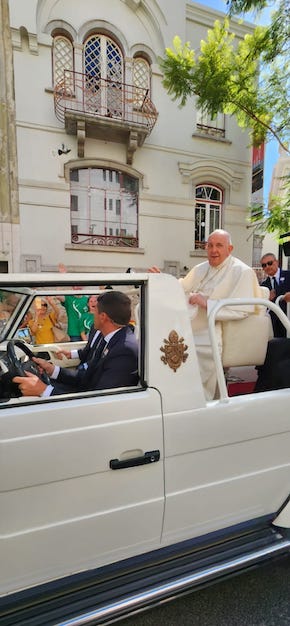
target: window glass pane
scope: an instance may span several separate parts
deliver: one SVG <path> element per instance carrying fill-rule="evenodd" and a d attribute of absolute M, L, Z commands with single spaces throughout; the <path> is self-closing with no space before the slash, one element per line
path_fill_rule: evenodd
<path fill-rule="evenodd" d="M 78 209 L 78 196 L 76 195 L 71 195 L 71 210 L 73 211 L 77 211 Z"/>
<path fill-rule="evenodd" d="M 225 137 L 225 115 L 222 113 L 218 113 L 216 116 L 212 117 L 210 115 L 205 109 L 197 109 L 196 114 L 196 125 L 198 132 L 215 136 Z"/>
<path fill-rule="evenodd" d="M 107 67 L 106 78 L 111 81 L 122 82 L 122 57 L 121 52 L 117 44 L 110 39 L 106 39 L 106 57 Z"/>
<path fill-rule="evenodd" d="M 74 243 L 83 242 L 103 245 L 138 246 L 138 180 L 120 171 L 94 168 L 78 169 L 78 181 L 75 173 L 71 178 L 71 214 L 72 232 L 77 232 L 73 227 L 77 227 L 78 239 L 74 238 Z M 118 240 L 121 232 L 123 238 Z M 106 175 L 104 181 L 104 171 Z"/>
<path fill-rule="evenodd" d="M 209 232 L 211 232 L 216 229 L 220 227 L 220 207 L 215 205 L 210 205 L 209 209 L 210 211 L 210 217 Z"/>
<path fill-rule="evenodd" d="M 134 109 L 141 109 L 144 103 L 145 98 L 150 94 L 150 67 L 148 62 L 144 58 L 140 57 L 136 57 L 133 61 L 133 74 L 134 96 Z"/>
<path fill-rule="evenodd" d="M 75 169 L 76 170 L 70 170 L 70 180 L 73 181 L 78 181 L 79 179 L 79 171 Z"/>
<path fill-rule="evenodd" d="M 72 44 L 68 38 L 64 36 L 55 36 L 53 42 L 53 77 L 54 85 L 58 84 L 64 80 L 64 71 L 67 70 L 73 71 L 73 49 Z M 65 82 L 67 87 L 68 79 L 67 75 Z"/>
<path fill-rule="evenodd" d="M 205 204 L 197 203 L 196 202 L 195 217 L 195 241 L 201 243 L 205 241 L 205 210 L 206 212 Z"/>
<path fill-rule="evenodd" d="M 209 197 L 212 200 L 221 201 L 221 191 L 218 189 L 214 188 L 210 188 Z"/>
<path fill-rule="evenodd" d="M 86 42 L 84 51 L 85 69 L 85 73 L 90 77 L 99 79 L 101 76 L 101 43 L 100 36 L 94 35 Z"/>
<path fill-rule="evenodd" d="M 222 192 L 220 189 L 209 185 L 198 185 L 195 190 L 196 201 L 195 204 L 195 249 L 204 248 L 206 242 L 210 233 L 214 230 L 221 227 Z"/>
<path fill-rule="evenodd" d="M 204 198 L 206 197 L 205 188 L 202 186 L 200 186 L 196 188 L 196 198 Z"/>

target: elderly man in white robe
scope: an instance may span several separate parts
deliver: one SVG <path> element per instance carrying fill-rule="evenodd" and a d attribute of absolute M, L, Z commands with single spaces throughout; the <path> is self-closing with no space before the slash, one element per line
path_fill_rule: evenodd
<path fill-rule="evenodd" d="M 200 367 L 201 377 L 207 400 L 215 398 L 217 382 L 208 329 L 208 312 L 214 301 L 228 297 L 239 298 L 259 297 L 260 293 L 258 281 L 255 272 L 243 262 L 231 255 L 233 248 L 230 235 L 226 230 L 217 229 L 210 234 L 206 247 L 208 260 L 194 267 L 184 278 L 180 279 L 189 303 L 193 308 L 191 321 Z M 216 319 L 216 331 L 219 348 L 222 352 L 222 334 L 221 321 L 236 320 L 246 317 L 255 312 L 255 306 L 244 306 L 242 307 L 224 307 L 218 313 Z M 156 272 L 161 271 L 154 266 L 150 271 Z"/>

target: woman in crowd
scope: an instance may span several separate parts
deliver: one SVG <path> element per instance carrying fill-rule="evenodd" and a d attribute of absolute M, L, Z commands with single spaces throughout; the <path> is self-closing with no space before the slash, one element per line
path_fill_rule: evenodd
<path fill-rule="evenodd" d="M 33 336 L 36 344 L 40 344 L 53 343 L 55 340 L 53 332 L 53 328 L 58 320 L 58 308 L 52 297 L 45 297 L 47 298 L 35 299 L 35 312 L 32 319 L 27 323 Z M 52 310 L 47 309 L 49 304 Z"/>

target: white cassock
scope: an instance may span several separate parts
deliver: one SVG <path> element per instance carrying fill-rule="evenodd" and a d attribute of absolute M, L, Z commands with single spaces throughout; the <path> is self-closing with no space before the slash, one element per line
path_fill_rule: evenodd
<path fill-rule="evenodd" d="M 243 262 L 230 255 L 220 266 L 213 267 L 206 261 L 196 266 L 180 281 L 187 296 L 192 292 L 198 292 L 208 297 L 208 305 L 209 311 L 216 300 L 230 297 L 237 298 L 260 297 L 259 284 L 255 272 Z M 195 314 L 192 318 L 192 328 L 200 367 L 201 377 L 207 400 L 214 399 L 217 382 L 208 329 L 207 310 L 197 306 Z M 222 350 L 222 335 L 221 322 L 243 318 L 254 312 L 255 307 L 251 304 L 237 307 L 223 307 L 216 316 L 216 332 L 220 353 Z"/>

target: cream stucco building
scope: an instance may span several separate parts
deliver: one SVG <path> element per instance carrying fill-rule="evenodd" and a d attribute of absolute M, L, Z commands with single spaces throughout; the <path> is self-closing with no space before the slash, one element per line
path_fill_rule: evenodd
<path fill-rule="evenodd" d="M 14 244 L 14 260 L 9 256 L 9 270 L 38 271 L 55 270 L 61 262 L 71 271 L 142 269 L 155 264 L 177 275 L 204 259 L 204 242 L 212 228 L 223 227 L 231 231 L 236 255 L 251 264 L 252 251 L 245 220 L 251 192 L 251 152 L 248 133 L 240 131 L 233 118 L 221 116 L 214 120 L 209 119 L 190 102 L 182 109 L 170 99 L 163 87 L 158 59 L 177 34 L 196 49 L 215 19 L 223 15 L 197 3 L 177 0 L 100 0 L 9 0 L 13 63 L 15 87 L 19 207 L 10 222 L 19 222 L 19 235 Z M 250 25 L 236 21 L 232 25 L 239 38 L 249 31 Z"/>

